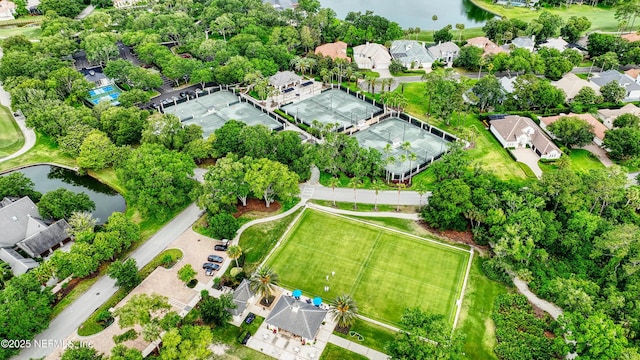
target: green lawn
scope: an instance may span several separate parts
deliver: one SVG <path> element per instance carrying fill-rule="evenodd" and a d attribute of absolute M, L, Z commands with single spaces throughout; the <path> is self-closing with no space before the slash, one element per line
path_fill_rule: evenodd
<path fill-rule="evenodd" d="M 587 172 L 592 169 L 601 169 L 605 167 L 600 161 L 597 157 L 590 152 L 586 150 L 580 149 L 573 149 L 569 155 L 569 168 L 576 172 Z M 539 162 L 540 168 L 545 172 L 554 171 L 558 169 L 557 162 L 553 162 L 547 163 Z"/>
<path fill-rule="evenodd" d="M 245 258 L 245 262 L 244 269 L 247 274 L 252 273 L 255 268 L 260 264 L 282 236 L 288 226 L 295 218 L 301 210 L 299 210 L 281 219 L 256 225 L 250 227 L 241 234 L 239 241 L 239 245 L 243 250 Z"/>
<path fill-rule="evenodd" d="M 458 328 L 465 337 L 464 347 L 464 351 L 469 359 L 485 360 L 486 359 L 497 359 L 493 349 L 496 344 L 495 328 L 491 316 L 494 306 L 494 301 L 497 296 L 507 291 L 505 286 L 489 279 L 484 275 L 481 269 L 481 265 L 482 259 L 478 256 L 474 256 L 473 264 L 471 268 L 463 302 Z"/>
<path fill-rule="evenodd" d="M 591 21 L 592 25 L 589 31 L 599 30 L 604 31 L 614 31 L 618 30 L 618 23 L 614 16 L 615 14 L 615 9 L 596 7 L 585 5 L 571 5 L 569 6 L 551 7 L 543 9 L 560 16 L 566 21 L 572 16 L 585 16 Z M 519 7 L 505 7 L 501 5 L 493 4 L 492 0 L 470 0 L 476 5 L 486 10 L 503 17 L 520 19 L 528 23 L 532 20 L 538 18 L 542 10 L 531 10 L 527 8 Z"/>
<path fill-rule="evenodd" d="M 24 35 L 29 39 L 38 39 L 41 35 L 42 31 L 39 26 L 23 26 L 25 27 L 0 28 L 0 38 L 4 38 L 12 36 L 20 35 Z"/>
<path fill-rule="evenodd" d="M 358 304 L 360 314 L 381 321 L 397 325 L 404 310 L 409 307 L 420 307 L 427 312 L 443 314 L 451 324 L 455 315 L 455 303 L 459 297 L 469 256 L 468 252 L 425 239 L 421 239 L 369 225 L 350 219 L 312 210 L 306 210 L 287 237 L 268 262 L 280 276 L 280 284 L 289 289 L 299 288 L 309 296 L 319 296 L 325 299 L 332 299 L 342 293 L 351 293 Z M 336 273 L 326 281 L 325 277 L 332 272 Z M 325 284 L 331 289 L 324 293 Z"/>
<path fill-rule="evenodd" d="M 26 153 L 16 158 L 0 163 L 0 171 L 24 165 L 48 162 L 54 163 L 71 167 L 77 166 L 75 159 L 67 155 L 65 155 L 58 149 L 58 145 L 50 138 L 44 135 L 38 134 L 37 137 L 36 143 L 33 148 Z"/>
<path fill-rule="evenodd" d="M 319 360 L 364 360 L 369 359 L 364 356 L 330 343 L 328 343 L 325 348 Z"/>
<path fill-rule="evenodd" d="M 10 155 L 20 149 L 24 143 L 24 137 L 8 108 L 4 106 L 0 106 L 0 158 Z"/>
<path fill-rule="evenodd" d="M 350 329 L 350 331 L 354 331 L 363 337 L 363 341 L 360 341 L 355 337 L 338 332 L 334 332 L 333 334 L 351 341 L 384 353 L 386 344 L 395 339 L 395 332 L 389 329 L 363 320 L 357 319 L 354 325 Z"/>

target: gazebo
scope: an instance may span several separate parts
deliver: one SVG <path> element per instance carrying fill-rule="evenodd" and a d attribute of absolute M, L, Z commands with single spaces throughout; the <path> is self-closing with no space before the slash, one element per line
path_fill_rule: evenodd
<path fill-rule="evenodd" d="M 289 87 L 296 86 L 300 84 L 303 78 L 293 72 L 289 71 L 280 71 L 275 74 L 269 78 L 269 83 L 276 88 L 281 92 Z"/>

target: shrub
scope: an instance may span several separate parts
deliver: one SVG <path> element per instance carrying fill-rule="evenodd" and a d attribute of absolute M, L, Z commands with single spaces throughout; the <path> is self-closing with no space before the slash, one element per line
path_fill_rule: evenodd
<path fill-rule="evenodd" d="M 236 218 L 232 215 L 228 213 L 221 213 L 209 216 L 207 220 L 209 225 L 209 229 L 211 234 L 214 238 L 223 239 L 232 239 L 235 237 L 236 233 L 239 228 L 239 224 Z"/>
<path fill-rule="evenodd" d="M 189 288 L 193 288 L 197 285 L 198 281 L 197 279 L 192 279 L 187 283 L 187 287 Z"/>
<path fill-rule="evenodd" d="M 162 257 L 161 262 L 162 266 L 168 269 L 172 267 L 175 263 L 175 261 L 172 256 L 173 255 L 167 254 L 166 254 Z"/>
<path fill-rule="evenodd" d="M 129 329 L 129 330 L 119 335 L 114 335 L 113 338 L 114 342 L 117 344 L 130 340 L 132 340 L 138 337 L 138 333 L 133 329 Z"/>
<path fill-rule="evenodd" d="M 490 279 L 513 287 L 513 282 L 511 278 L 507 272 L 502 265 L 497 260 L 493 259 L 482 259 L 481 266 L 483 273 Z"/>

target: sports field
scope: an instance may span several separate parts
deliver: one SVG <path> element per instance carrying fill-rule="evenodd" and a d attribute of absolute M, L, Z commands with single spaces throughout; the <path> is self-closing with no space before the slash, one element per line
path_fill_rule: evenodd
<path fill-rule="evenodd" d="M 306 209 L 278 248 L 267 262 L 280 276 L 280 285 L 289 289 L 301 289 L 304 295 L 313 297 L 318 296 L 327 301 L 342 293 L 351 293 L 358 305 L 360 314 L 386 323 L 397 325 L 405 308 L 417 306 L 428 312 L 442 314 L 452 324 L 456 310 L 456 302 L 460 295 L 469 257 L 469 251 L 367 224 L 354 220 L 314 210 Z M 329 286 L 329 291 L 325 292 L 325 286 Z"/>

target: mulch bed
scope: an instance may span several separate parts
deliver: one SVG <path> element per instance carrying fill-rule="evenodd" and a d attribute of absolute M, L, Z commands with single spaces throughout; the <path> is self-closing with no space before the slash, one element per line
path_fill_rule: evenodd
<path fill-rule="evenodd" d="M 267 298 L 263 297 L 262 297 L 260 301 L 260 305 L 261 305 L 268 308 L 272 306 L 274 304 L 275 296 L 270 296 L 268 300 L 269 300 L 267 304 Z"/>
<path fill-rule="evenodd" d="M 348 335 L 349 333 L 350 327 L 341 327 L 336 325 L 336 327 L 334 329 L 335 332 L 337 332 L 341 333 L 345 335 Z"/>
<path fill-rule="evenodd" d="M 249 198 L 245 207 L 240 202 L 237 206 L 237 211 L 233 215 L 236 219 L 244 214 L 251 212 L 269 213 L 278 212 L 281 208 L 281 204 L 277 201 L 270 204 L 270 207 L 267 208 L 265 202 L 259 199 Z"/>
<path fill-rule="evenodd" d="M 439 236 L 450 240 L 457 243 L 461 243 L 466 244 L 485 251 L 489 250 L 489 247 L 485 246 L 481 246 L 474 242 L 472 232 L 469 230 L 465 231 L 445 230 L 444 231 L 436 229 L 430 226 L 425 222 L 419 219 L 418 223 L 419 225 L 430 232 L 435 234 Z"/>

